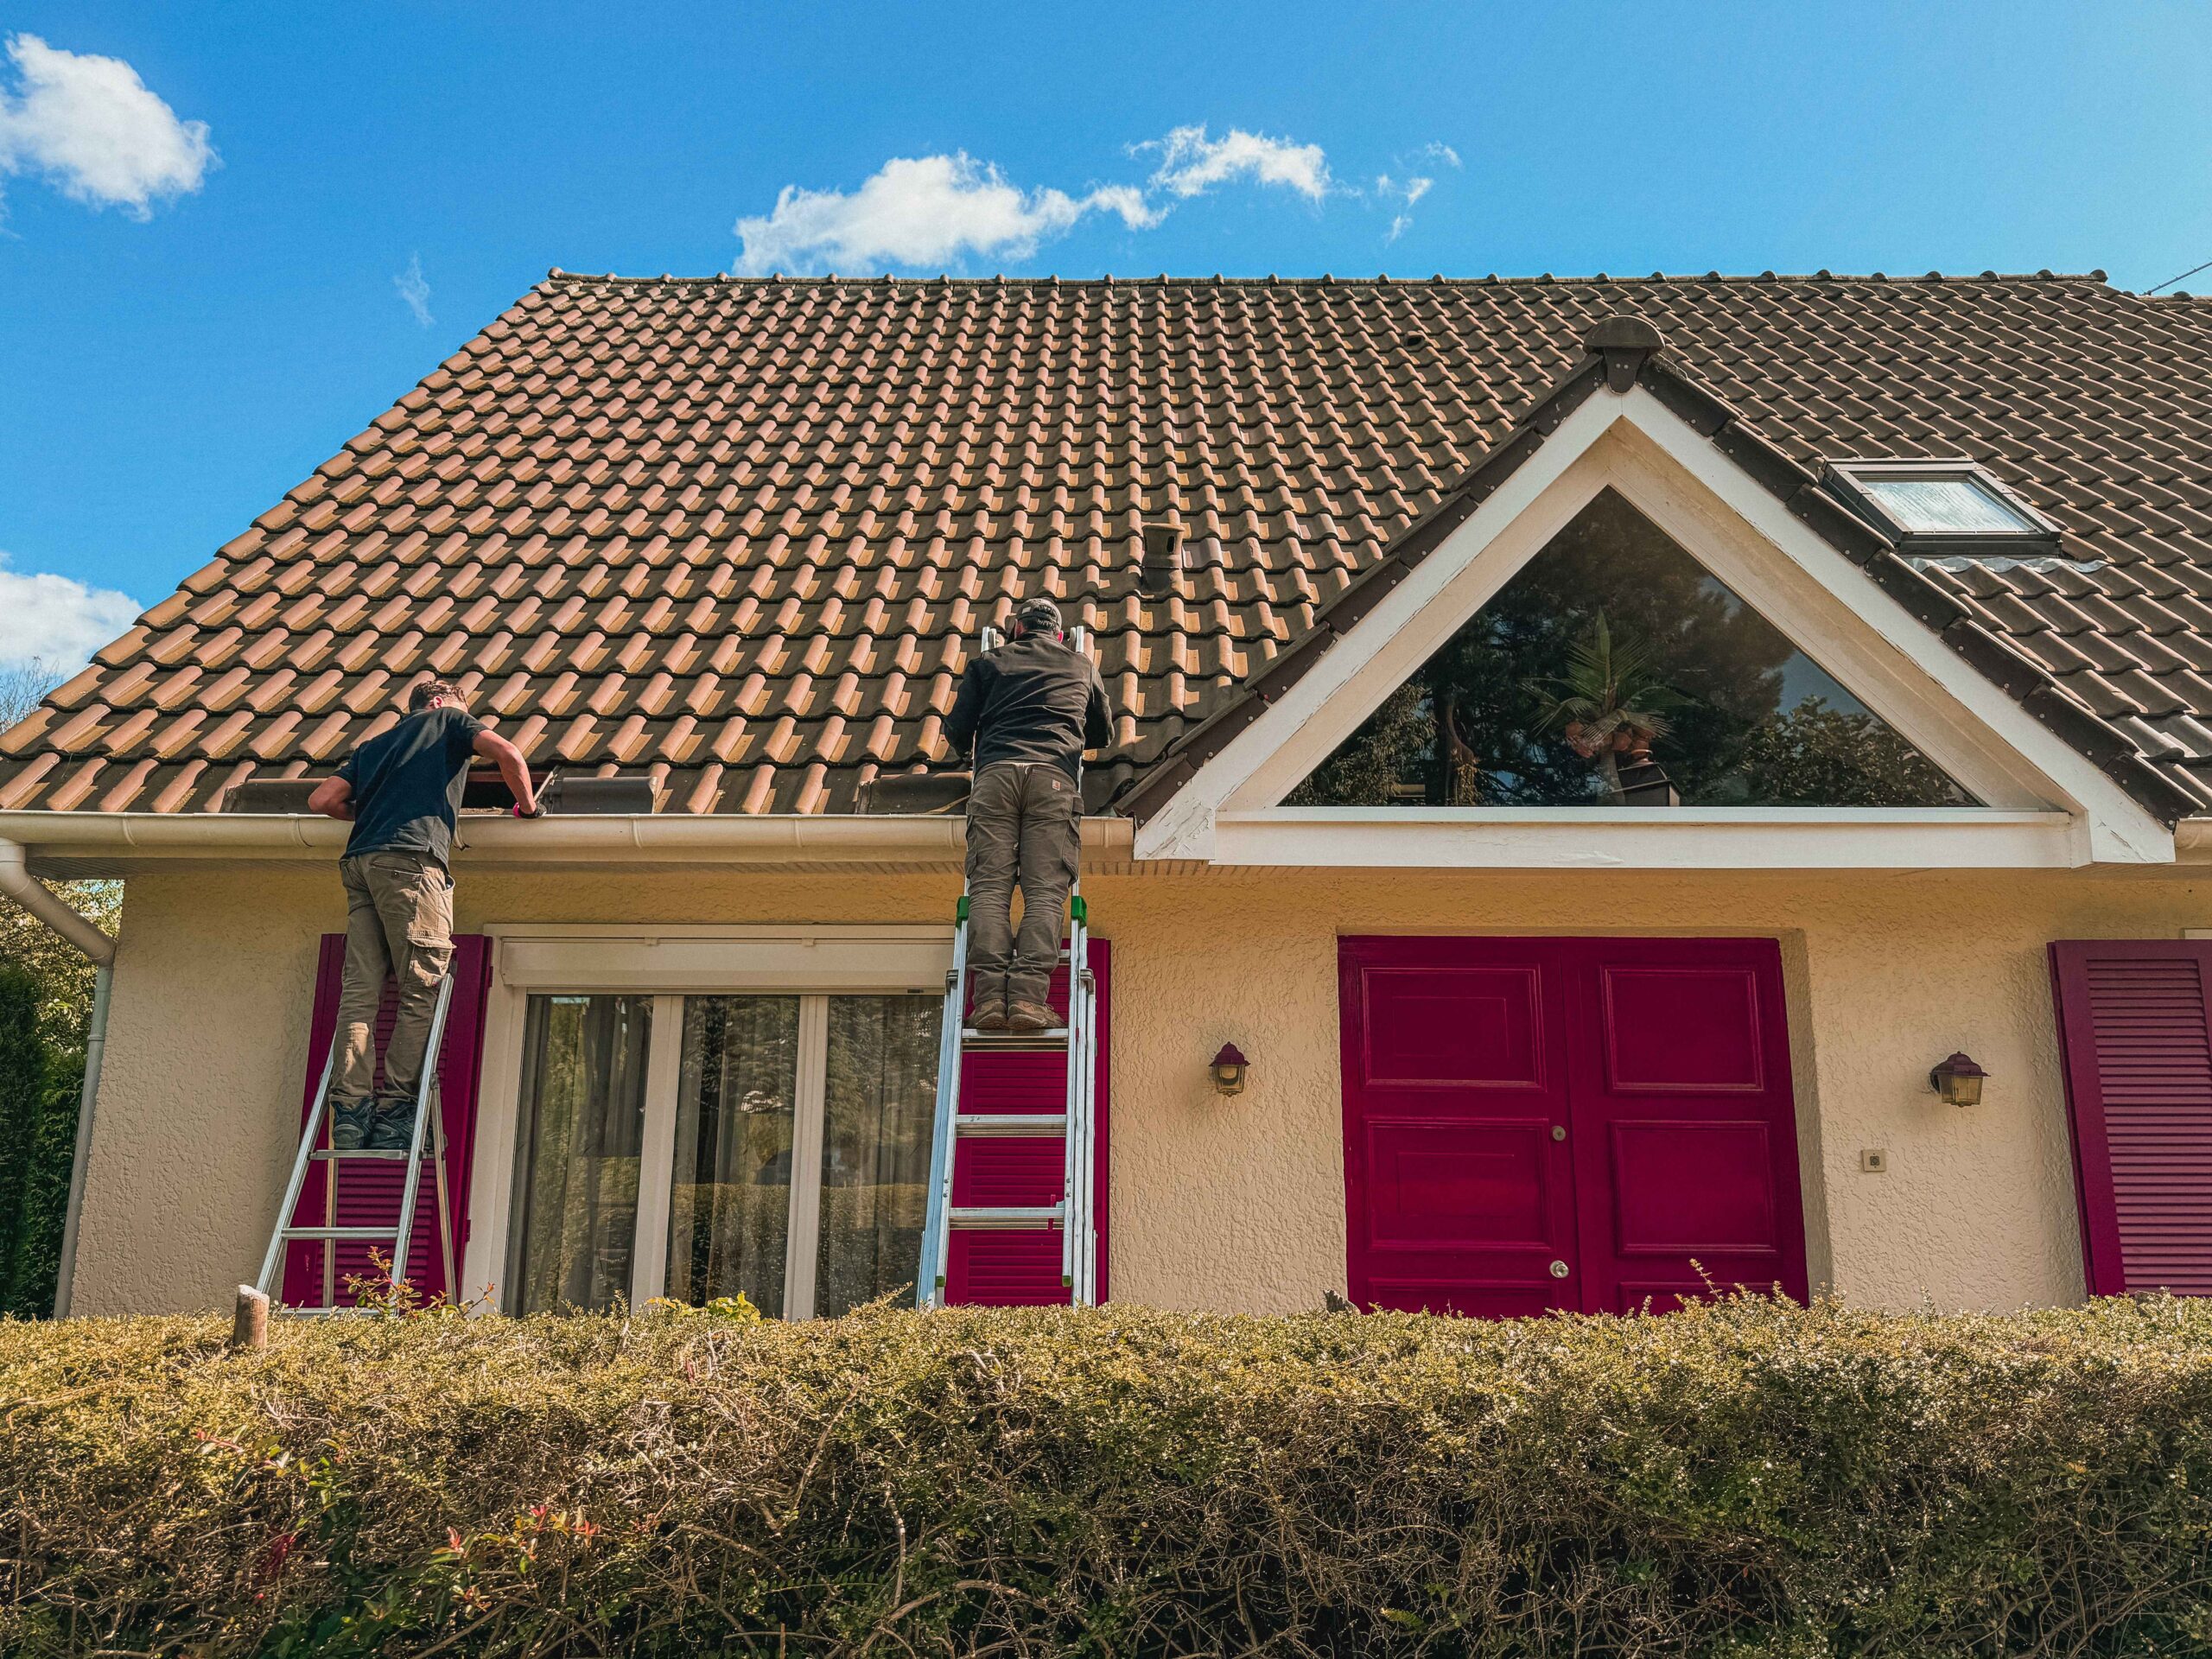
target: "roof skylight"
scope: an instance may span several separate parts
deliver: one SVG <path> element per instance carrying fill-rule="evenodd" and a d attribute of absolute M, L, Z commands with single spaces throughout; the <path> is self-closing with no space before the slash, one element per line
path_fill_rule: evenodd
<path fill-rule="evenodd" d="M 1849 505 L 1891 532 L 1904 546 L 1921 550 L 1969 551 L 1973 543 L 2001 543 L 2014 550 L 2023 540 L 2056 544 L 2057 531 L 1975 463 L 1966 461 L 1854 461 L 1833 463 L 1829 480 Z"/>

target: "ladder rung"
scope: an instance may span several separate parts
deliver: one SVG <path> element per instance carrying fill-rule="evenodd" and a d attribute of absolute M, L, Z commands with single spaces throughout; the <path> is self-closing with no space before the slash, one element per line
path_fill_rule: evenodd
<path fill-rule="evenodd" d="M 952 1208 L 949 1213 L 950 1224 L 956 1229 L 981 1230 L 1014 1230 L 1057 1226 L 1062 1219 L 1063 1206 L 1057 1205 L 1043 1207 Z"/>
<path fill-rule="evenodd" d="M 372 1149 L 368 1148 L 340 1149 L 317 1148 L 309 1154 L 315 1161 L 340 1161 L 357 1160 L 404 1162 L 410 1155 L 406 1149 Z M 419 1154 L 426 1159 L 433 1154 L 426 1145 Z"/>
<path fill-rule="evenodd" d="M 955 1119 L 956 1134 L 970 1137 L 1065 1135 L 1067 1125 L 1066 1113 L 1049 1114 L 962 1114 Z"/>
<path fill-rule="evenodd" d="M 376 1313 L 377 1309 L 347 1306 L 321 1305 L 314 1306 L 283 1306 L 273 1311 L 284 1317 L 308 1318 L 329 1318 L 350 1315 L 365 1316 Z"/>
<path fill-rule="evenodd" d="M 971 1027 L 963 1027 L 961 1033 L 962 1048 L 992 1051 L 1044 1051 L 1065 1046 L 1069 1038 L 1067 1027 L 1062 1027 L 1032 1032 L 979 1031 Z"/>
<path fill-rule="evenodd" d="M 334 1227 L 288 1227 L 280 1230 L 282 1236 L 289 1240 L 341 1242 L 387 1240 L 397 1243 L 401 1230 L 397 1226 L 380 1227 L 338 1226 Z"/>

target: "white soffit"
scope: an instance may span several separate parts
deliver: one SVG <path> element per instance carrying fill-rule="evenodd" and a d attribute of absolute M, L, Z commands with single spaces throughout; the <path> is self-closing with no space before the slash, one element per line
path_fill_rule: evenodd
<path fill-rule="evenodd" d="M 1277 700 L 1213 756 L 1135 836 L 1135 856 L 1248 862 L 1454 867 L 1540 864 L 1682 868 L 1684 830 L 1711 844 L 1694 860 L 1697 868 L 1901 868 L 1895 862 L 1987 867 L 2171 862 L 2173 834 L 2090 761 L 2046 728 L 1640 385 L 1621 395 L 1601 390 L 1585 400 L 1512 475 Z M 1338 812 L 1326 830 L 1278 804 L 1604 488 L 1612 487 L 1988 808 L 1910 810 L 1886 814 L 1879 825 L 1852 812 L 1802 809 L 1630 810 L 1574 809 L 1516 823 L 1507 809 L 1382 808 Z M 1588 857 L 1565 857 L 1518 837 L 1573 841 Z M 1945 856 L 1931 856 L 1941 838 L 1956 844 Z"/>

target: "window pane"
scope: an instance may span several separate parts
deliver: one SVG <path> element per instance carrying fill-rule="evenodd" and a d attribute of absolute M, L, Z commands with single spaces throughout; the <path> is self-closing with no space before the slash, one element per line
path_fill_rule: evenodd
<path fill-rule="evenodd" d="M 766 1314 L 780 1317 L 784 1310 L 798 1042 L 799 999 L 794 996 L 690 997 L 686 999 L 677 1117 L 666 1295 L 693 1304 L 742 1294 Z"/>
<path fill-rule="evenodd" d="M 832 1318 L 888 1292 L 912 1286 L 918 1268 L 933 1131 L 941 1000 L 925 995 L 837 996 L 830 1000 L 825 1125 L 814 1312 Z"/>
<path fill-rule="evenodd" d="M 1510 581 L 1286 801 L 1298 805 L 1910 807 L 1971 804 L 1971 798 L 1936 766 L 1618 494 L 1605 491 Z"/>
<path fill-rule="evenodd" d="M 1859 486 L 1901 531 L 1917 533 L 1951 534 L 2026 533 L 2036 528 L 1973 479 L 1869 475 L 1857 477 Z"/>
<path fill-rule="evenodd" d="M 510 1277 L 516 1313 L 605 1308 L 629 1294 L 635 1232 L 651 999 L 613 995 L 533 995 L 528 1002 L 518 1147 L 515 1247 Z"/>

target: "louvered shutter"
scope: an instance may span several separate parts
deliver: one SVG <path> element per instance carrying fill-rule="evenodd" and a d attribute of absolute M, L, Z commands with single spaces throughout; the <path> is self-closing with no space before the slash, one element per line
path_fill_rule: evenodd
<path fill-rule="evenodd" d="M 445 1170 L 456 1262 L 463 1253 L 467 1236 L 468 1190 L 480 1071 L 483 1023 L 492 962 L 487 935 L 455 935 L 453 971 L 456 979 L 442 1046 L 438 1090 L 447 1142 Z M 301 1225 L 390 1225 L 401 1196 L 405 1171 L 399 1163 L 363 1160 L 346 1164 L 332 1205 L 327 1181 L 330 1165 L 320 1161 L 310 1167 L 295 1221 Z M 328 1295 L 345 1304 L 347 1277 L 372 1274 L 367 1243 L 342 1243 L 330 1251 L 330 1284 L 325 1287 L 325 1248 L 318 1243 L 297 1243 L 286 1249 L 282 1299 L 287 1306 L 321 1306 Z M 327 934 L 321 938 L 302 1108 L 302 1123 L 312 1104 L 334 1033 L 343 974 L 345 935 Z M 407 1278 L 425 1296 L 448 1293 L 436 1224 L 436 1185 L 427 1167 L 418 1189 Z M 387 981 L 376 1026 L 380 1056 L 396 1014 L 397 988 Z"/>
<path fill-rule="evenodd" d="M 1062 1236 L 1051 1229 L 990 1230 L 956 1230 L 950 1235 L 945 1298 L 950 1305 L 1065 1306 L 1071 1294 L 1062 1282 Z M 1065 1141 L 1057 1137 L 1007 1136 L 967 1141 L 955 1166 L 953 1202 L 956 1206 L 1047 1206 L 1059 1202 L 1065 1179 Z M 1066 1063 L 1064 1053 L 981 1051 L 964 1056 L 960 1107 L 963 1113 L 1043 1114 L 1064 1110 L 1066 1098 Z M 1092 938 L 1089 953 L 1096 986 L 1096 1030 L 1094 1204 L 1097 1236 L 1097 1294 L 1102 1302 L 1108 1295 L 1108 1235 L 1110 1014 L 1109 944 Z M 1064 966 L 1054 976 L 1047 1001 L 1065 1018 L 1068 977 Z"/>
<path fill-rule="evenodd" d="M 2088 1290 L 2099 1296 L 2164 1289 L 2186 1294 L 2212 1294 L 2212 942 L 2187 940 L 2056 941 L 2050 953 L 2069 1105 Z"/>

